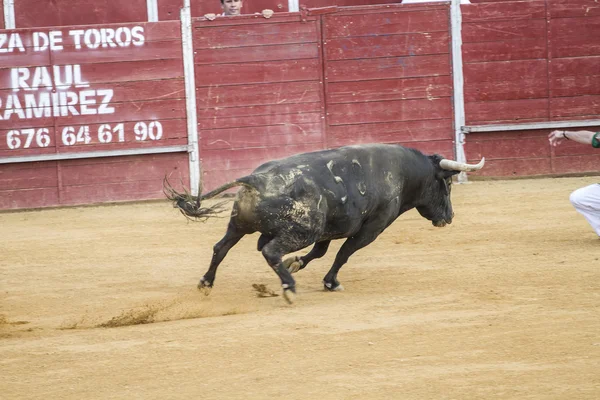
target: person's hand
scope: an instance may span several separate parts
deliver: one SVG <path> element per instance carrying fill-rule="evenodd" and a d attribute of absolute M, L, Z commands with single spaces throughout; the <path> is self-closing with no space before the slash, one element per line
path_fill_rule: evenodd
<path fill-rule="evenodd" d="M 557 146 L 564 138 L 565 140 L 565 135 L 564 137 L 565 131 L 563 130 L 553 130 L 548 136 L 548 138 L 551 146 Z"/>
<path fill-rule="evenodd" d="M 209 14 L 205 14 L 204 16 L 207 20 L 212 21 L 216 18 L 216 14 L 212 13 L 207 13 Z"/>
<path fill-rule="evenodd" d="M 263 17 L 268 19 L 269 18 L 274 14 L 273 10 L 269 9 L 264 9 L 261 14 L 262 14 Z"/>

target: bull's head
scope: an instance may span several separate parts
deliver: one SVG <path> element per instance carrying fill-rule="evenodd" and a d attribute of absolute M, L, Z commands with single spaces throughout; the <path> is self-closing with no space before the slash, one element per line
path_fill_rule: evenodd
<path fill-rule="evenodd" d="M 425 218 L 431 221 L 434 226 L 441 227 L 451 223 L 454 215 L 450 196 L 453 176 L 461 172 L 470 172 L 479 170 L 484 167 L 485 157 L 477 164 L 468 164 L 446 159 L 438 155 L 428 156 L 435 167 L 434 180 L 426 185 L 423 203 L 416 207 L 419 213 Z"/>

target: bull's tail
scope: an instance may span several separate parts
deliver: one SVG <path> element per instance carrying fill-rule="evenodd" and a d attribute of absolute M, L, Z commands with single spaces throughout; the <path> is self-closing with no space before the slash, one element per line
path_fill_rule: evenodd
<path fill-rule="evenodd" d="M 238 186 L 254 187 L 246 182 L 247 177 L 241 178 L 223 185 L 203 195 L 194 196 L 186 190 L 182 193 L 175 191 L 165 175 L 163 182 L 163 192 L 168 199 L 173 202 L 173 206 L 179 209 L 184 216 L 189 219 L 204 221 L 210 217 L 214 217 L 224 210 L 224 205 L 227 201 L 220 202 L 209 207 L 201 207 L 201 201 L 212 198 L 229 189 Z M 198 192 L 201 195 L 202 187 L 201 183 Z"/>

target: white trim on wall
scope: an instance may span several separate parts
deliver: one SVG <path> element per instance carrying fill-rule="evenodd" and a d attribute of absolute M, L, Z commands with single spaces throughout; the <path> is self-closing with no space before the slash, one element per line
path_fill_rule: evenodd
<path fill-rule="evenodd" d="M 159 0 L 146 0 L 147 4 L 147 8 L 148 22 L 158 22 L 158 6 L 157 1 Z"/>
<path fill-rule="evenodd" d="M 15 21 L 14 0 L 3 0 L 4 17 L 4 21 L 5 29 L 14 29 L 16 28 Z"/>
<path fill-rule="evenodd" d="M 299 0 L 288 0 L 288 11 L 291 12 L 298 12 L 299 10 Z"/>
<path fill-rule="evenodd" d="M 184 74 L 185 80 L 186 106 L 189 156 L 190 189 L 193 196 L 202 194 L 198 191 L 201 180 L 198 140 L 197 111 L 196 100 L 195 80 L 194 69 L 195 71 L 193 46 L 192 39 L 192 28 L 190 0 L 184 0 L 184 5 L 181 9 L 180 13 L 182 37 L 182 43 Z"/>

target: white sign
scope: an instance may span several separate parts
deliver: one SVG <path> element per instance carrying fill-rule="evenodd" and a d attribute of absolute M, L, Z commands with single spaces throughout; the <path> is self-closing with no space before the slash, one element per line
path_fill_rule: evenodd
<path fill-rule="evenodd" d="M 78 64 L 10 68 L 10 91 L 0 95 L 0 121 L 17 121 L 56 117 L 71 117 L 110 114 L 115 114 L 115 108 L 111 103 L 115 94 L 112 88 L 94 88 L 85 77 L 84 65 Z M 64 50 L 66 46 L 76 50 L 99 49 L 109 50 L 134 46 L 143 46 L 145 42 L 144 26 L 103 28 L 74 29 L 64 32 L 60 30 L 4 33 L 0 33 L 0 56 L 31 52 L 59 52 Z M 62 131 L 61 139 L 64 146 L 71 146 L 77 144 L 125 142 L 125 129 L 123 123 L 118 123 L 113 126 L 106 124 L 100 126 L 97 132 L 91 132 L 89 126 L 65 127 Z M 47 128 L 35 129 L 11 129 L 6 136 L 6 143 L 10 149 L 50 146 L 53 140 Z M 162 125 L 157 121 L 137 122 L 133 128 L 133 133 L 137 141 L 158 140 L 162 137 Z"/>

